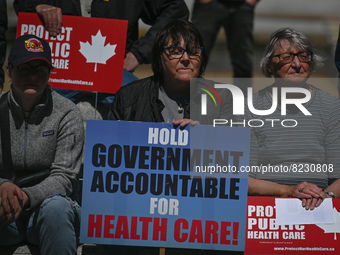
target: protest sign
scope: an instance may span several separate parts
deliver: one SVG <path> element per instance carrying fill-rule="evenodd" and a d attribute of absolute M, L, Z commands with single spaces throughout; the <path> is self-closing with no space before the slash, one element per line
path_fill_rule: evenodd
<path fill-rule="evenodd" d="M 275 222 L 275 197 L 254 197 L 248 196 L 247 228 L 247 233 L 245 254 L 295 254 L 313 254 L 317 255 L 326 254 L 340 254 L 340 244 L 338 240 L 340 237 L 340 199 L 333 199 L 334 212 L 335 218 L 335 224 L 330 224 L 282 225 L 278 226 Z"/>
<path fill-rule="evenodd" d="M 80 17 L 63 15 L 63 23 L 62 32 L 55 38 L 50 37 L 48 33 L 44 28 L 37 14 L 31 13 L 19 13 L 17 27 L 17 37 L 26 34 L 33 34 L 47 41 L 51 47 L 52 53 L 52 63 L 54 68 L 51 72 L 49 83 L 53 88 L 110 93 L 114 93 L 121 87 L 123 72 L 123 63 L 125 55 L 125 51 L 127 27 L 127 21 L 111 19 Z"/>
<path fill-rule="evenodd" d="M 103 244 L 204 249 L 244 251 L 245 241 L 247 189 L 247 172 L 239 173 L 240 167 L 248 165 L 250 129 L 244 128 L 216 127 L 200 125 L 181 129 L 168 123 L 150 123 L 118 121 L 98 121 L 92 120 L 87 122 L 85 157 L 84 166 L 81 242 Z"/>

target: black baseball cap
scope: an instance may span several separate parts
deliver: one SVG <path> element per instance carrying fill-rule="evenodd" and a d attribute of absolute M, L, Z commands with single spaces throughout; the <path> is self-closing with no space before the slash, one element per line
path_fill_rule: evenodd
<path fill-rule="evenodd" d="M 8 63 L 11 63 L 14 67 L 32 60 L 39 59 L 43 60 L 49 64 L 52 68 L 51 55 L 51 50 L 49 44 L 44 40 L 34 35 L 22 35 L 14 40 L 8 59 Z"/>

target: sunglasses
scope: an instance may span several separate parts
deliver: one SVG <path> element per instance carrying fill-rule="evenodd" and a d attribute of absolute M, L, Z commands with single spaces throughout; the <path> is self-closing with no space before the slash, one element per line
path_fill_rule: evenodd
<path fill-rule="evenodd" d="M 41 78 L 46 78 L 50 73 L 51 68 L 47 66 L 43 65 L 35 66 L 37 67 L 32 66 L 27 63 L 26 63 L 16 67 L 21 76 L 24 76 L 35 75 Z"/>

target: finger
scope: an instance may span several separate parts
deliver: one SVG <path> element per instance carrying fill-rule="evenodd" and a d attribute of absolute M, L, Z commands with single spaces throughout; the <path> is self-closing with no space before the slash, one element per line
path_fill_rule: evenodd
<path fill-rule="evenodd" d="M 15 203 L 13 207 L 12 205 L 12 210 L 10 211 L 14 213 L 12 214 L 16 214 L 17 210 L 18 212 L 21 207 L 20 206 L 19 200 L 17 196 L 14 196 L 14 203 Z"/>
<path fill-rule="evenodd" d="M 15 215 L 14 221 L 16 221 L 18 219 L 21 212 L 21 211 L 22 210 L 18 211 Z M 12 223 L 12 222 L 11 221 L 11 223 Z"/>
<path fill-rule="evenodd" d="M 50 30 L 53 34 L 54 38 L 55 37 L 57 36 L 59 31 L 58 30 L 58 17 L 56 11 L 57 10 L 52 10 L 50 14 L 51 19 L 51 23 L 50 23 L 51 25 Z"/>
<path fill-rule="evenodd" d="M 7 224 L 11 224 L 15 222 L 16 221 L 15 217 L 12 218 L 7 220 Z"/>
<path fill-rule="evenodd" d="M 17 210 L 17 211 L 12 210 L 12 212 L 11 213 L 7 215 L 7 224 L 10 224 L 16 221 L 17 218 L 19 217 L 21 210 Z"/>
<path fill-rule="evenodd" d="M 293 195 L 294 196 L 301 199 L 310 199 L 313 197 L 309 194 L 307 194 L 303 192 L 294 192 Z"/>
<path fill-rule="evenodd" d="M 57 22 L 54 20 L 56 20 L 56 16 L 55 18 L 53 12 L 48 12 L 47 15 L 48 30 L 51 37 L 56 37 L 57 35 L 56 26 Z"/>
<path fill-rule="evenodd" d="M 4 206 L 4 202 L 7 196 L 7 192 L 6 191 L 8 190 L 4 189 L 0 191 L 2 191 L 0 194 L 0 206 Z"/>
<path fill-rule="evenodd" d="M 56 31 L 55 33 L 55 29 L 53 25 L 53 11 L 50 10 L 52 9 L 46 9 L 42 11 L 43 23 L 44 21 L 45 28 L 49 33 L 51 37 L 55 37 Z"/>
<path fill-rule="evenodd" d="M 191 126 L 199 125 L 201 123 L 198 121 L 192 121 L 191 124 Z"/>
<path fill-rule="evenodd" d="M 298 185 L 298 191 L 300 192 L 304 192 L 312 195 L 316 195 L 319 196 L 322 191 L 323 190 L 316 185 L 311 183 L 305 182 L 303 182 Z"/>
<path fill-rule="evenodd" d="M 306 205 L 306 199 L 304 197 L 302 200 L 302 207 L 305 207 Z"/>
<path fill-rule="evenodd" d="M 323 200 L 324 199 L 328 196 L 322 191 L 319 195 L 319 199 Z"/>
<path fill-rule="evenodd" d="M 176 125 L 180 125 L 184 122 L 182 121 L 186 121 L 186 119 L 177 119 L 179 120 L 175 120 L 171 122 L 172 124 Z"/>
<path fill-rule="evenodd" d="M 52 24 L 51 25 L 51 20 L 49 16 L 49 13 L 46 11 L 42 11 L 41 16 L 42 16 L 44 25 L 46 30 L 49 31 L 50 31 L 51 26 Z"/>
<path fill-rule="evenodd" d="M 22 210 L 23 206 L 23 201 L 21 200 L 19 201 L 18 199 L 17 202 L 18 206 L 17 204 L 17 210 L 15 212 L 13 216 L 13 223 L 18 218 Z"/>
<path fill-rule="evenodd" d="M 50 26 L 50 31 L 53 35 L 53 37 L 54 37 L 58 36 L 61 32 L 62 24 L 62 12 L 60 8 L 53 8 L 50 12 L 50 16 L 52 23 L 51 28 Z"/>
<path fill-rule="evenodd" d="M 180 126 L 183 127 L 188 126 L 186 125 L 190 124 L 191 120 L 183 120 L 185 121 L 181 122 Z"/>
<path fill-rule="evenodd" d="M 311 204 L 309 208 L 310 210 L 314 210 L 314 209 L 316 206 L 316 204 L 319 199 L 315 198 L 313 198 L 311 202 Z"/>
<path fill-rule="evenodd" d="M 175 120 L 170 123 L 173 123 L 175 125 L 180 125 L 180 127 L 185 127 L 190 124 L 193 126 L 196 125 L 200 124 L 199 121 L 194 121 L 191 119 L 178 119 L 180 120 Z"/>
<path fill-rule="evenodd" d="M 10 220 L 9 218 L 7 224 L 11 224 L 17 220 L 20 214 L 20 212 L 17 212 L 16 214 L 15 212 Z"/>
<path fill-rule="evenodd" d="M 6 224 L 9 224 L 15 221 L 15 213 L 13 210 L 8 214 L 7 215 Z"/>
<path fill-rule="evenodd" d="M 312 200 L 312 197 L 311 199 L 307 199 L 306 202 L 306 204 L 305 209 L 308 210 L 309 210 Z"/>
<path fill-rule="evenodd" d="M 22 192 L 20 188 L 16 187 L 8 194 L 8 199 L 10 206 L 10 211 L 15 210 L 17 210 L 20 205 L 19 204 L 19 200 L 17 195 L 19 194 L 22 195 Z"/>
<path fill-rule="evenodd" d="M 3 207 L 6 214 L 8 214 L 10 212 L 10 208 L 9 201 L 8 199 L 4 199 L 3 202 Z M 7 195 L 6 197 L 8 197 Z"/>
<path fill-rule="evenodd" d="M 315 207 L 321 206 L 319 205 L 325 200 L 321 199 L 318 199 L 316 204 Z"/>
<path fill-rule="evenodd" d="M 304 190 L 302 192 L 300 191 L 300 193 L 309 195 L 315 198 L 319 198 L 322 192 L 322 189 L 318 188 L 314 188 L 314 187 L 311 188 L 307 187 L 309 188 L 305 188 L 301 189 Z M 302 190 L 300 189 L 298 189 L 300 190 Z"/>
<path fill-rule="evenodd" d="M 180 120 L 173 120 L 171 123 L 175 125 L 179 125 L 181 123 L 182 119 L 178 119 Z"/>
<path fill-rule="evenodd" d="M 1 201 L 1 205 L 6 213 L 10 213 L 11 209 L 16 207 L 15 197 L 17 197 L 17 195 L 15 194 L 21 193 L 21 189 L 12 183 L 8 182 L 6 182 L 0 186 Z"/>
<path fill-rule="evenodd" d="M 18 199 L 21 201 L 24 199 L 23 192 L 21 189 L 15 193 Z"/>
<path fill-rule="evenodd" d="M 8 199 L 10 207 L 10 211 L 11 211 L 16 208 L 17 204 L 15 201 L 15 199 L 16 195 L 15 197 L 12 193 L 9 197 L 8 195 Z"/>
<path fill-rule="evenodd" d="M 1 208 L 0 206 L 0 224 L 8 224 L 8 218 L 10 217 L 8 212 L 7 214 L 2 206 Z"/>
<path fill-rule="evenodd" d="M 16 195 L 14 198 L 15 205 L 11 210 L 9 213 L 3 212 L 1 215 L 0 213 L 1 217 L 0 222 L 3 224 L 10 224 L 16 221 L 16 220 L 19 216 L 21 212 L 21 208 L 20 203 Z"/>
<path fill-rule="evenodd" d="M 62 12 L 60 8 L 58 8 L 57 11 L 57 27 L 58 35 L 61 31 L 62 25 L 63 23 Z"/>
<path fill-rule="evenodd" d="M 309 190 L 314 193 L 318 196 L 320 196 L 322 194 L 323 190 L 321 188 L 317 187 L 311 187 Z"/>

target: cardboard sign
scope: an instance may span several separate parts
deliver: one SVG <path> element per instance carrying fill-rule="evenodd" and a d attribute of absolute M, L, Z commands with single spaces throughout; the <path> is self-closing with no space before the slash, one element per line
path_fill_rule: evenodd
<path fill-rule="evenodd" d="M 285 225 L 280 226 L 275 224 L 275 197 L 250 197 L 248 199 L 247 228 L 247 236 L 245 254 L 285 254 L 313 254 L 317 255 L 326 254 L 340 254 L 340 244 L 339 240 L 340 236 L 340 199 L 333 199 L 334 212 L 336 221 L 335 224 Z"/>
<path fill-rule="evenodd" d="M 144 246 L 243 251 L 245 246 L 247 187 L 247 173 L 237 173 L 241 166 L 248 165 L 250 131 L 245 128 L 216 127 L 200 125 L 181 129 L 168 123 L 148 123 L 117 121 L 98 121 L 92 120 L 87 122 L 83 186 L 81 241 L 87 243 Z"/>
<path fill-rule="evenodd" d="M 17 37 L 26 34 L 33 34 L 47 41 L 51 47 L 52 53 L 52 60 L 54 68 L 51 72 L 49 84 L 54 88 L 111 93 L 115 93 L 121 86 L 122 82 L 123 68 L 123 63 L 125 55 L 126 38 L 127 30 L 127 21 L 110 19 L 80 17 L 63 15 L 63 23 L 62 32 L 55 38 L 51 38 L 44 28 L 37 14 L 31 13 L 19 13 L 17 27 Z"/>

